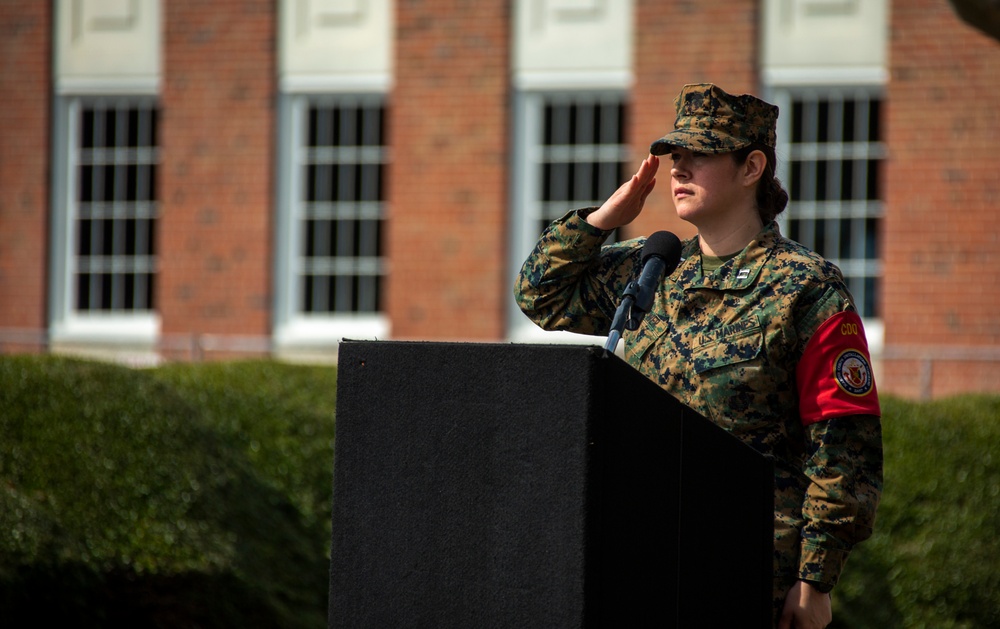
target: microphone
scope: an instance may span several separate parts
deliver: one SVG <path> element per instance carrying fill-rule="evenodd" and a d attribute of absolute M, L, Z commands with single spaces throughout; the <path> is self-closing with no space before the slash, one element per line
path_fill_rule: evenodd
<path fill-rule="evenodd" d="M 638 280 L 630 282 L 624 291 L 622 300 L 612 322 L 611 330 L 605 346 L 605 350 L 614 351 L 621 336 L 623 329 L 636 330 L 647 312 L 651 309 L 658 288 L 663 276 L 672 272 L 680 262 L 682 246 L 677 236 L 667 231 L 658 231 L 648 237 L 642 249 L 641 260 L 643 267 Z"/>
<path fill-rule="evenodd" d="M 659 231 L 652 234 L 647 240 L 642 250 L 641 259 L 643 266 L 638 282 L 638 293 L 635 300 L 627 329 L 632 330 L 637 329 L 644 316 L 651 308 L 662 277 L 666 274 L 672 273 L 679 263 L 681 255 L 682 246 L 680 240 L 673 233 L 665 231 Z"/>

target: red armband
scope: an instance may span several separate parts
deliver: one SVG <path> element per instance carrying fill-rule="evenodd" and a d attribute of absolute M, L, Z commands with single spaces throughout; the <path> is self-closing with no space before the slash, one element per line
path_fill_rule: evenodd
<path fill-rule="evenodd" d="M 799 397 L 799 411 L 803 426 L 835 417 L 858 414 L 880 415 L 880 407 L 862 322 L 857 313 L 845 311 L 834 315 L 822 323 L 810 340 L 798 365 L 796 374 Z"/>

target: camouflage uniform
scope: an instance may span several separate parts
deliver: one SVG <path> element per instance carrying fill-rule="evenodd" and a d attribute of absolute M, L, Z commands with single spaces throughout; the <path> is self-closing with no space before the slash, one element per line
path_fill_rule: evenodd
<path fill-rule="evenodd" d="M 685 242 L 680 266 L 662 282 L 653 306 L 638 330 L 623 333 L 627 362 L 684 403 L 776 461 L 774 601 L 778 612 L 796 578 L 811 581 L 823 588 L 835 585 L 851 547 L 870 536 L 881 487 L 881 434 L 878 416 L 853 415 L 802 425 L 796 377 L 797 363 L 814 331 L 833 314 L 854 308 L 838 268 L 779 234 L 776 223 L 769 224 L 745 250 L 709 276 L 702 277 L 697 238 Z M 606 336 L 625 285 L 638 274 L 643 238 L 601 247 L 608 234 L 583 221 L 584 212 L 573 212 L 551 224 L 524 264 L 515 286 L 515 297 L 522 310 L 542 328 Z"/>

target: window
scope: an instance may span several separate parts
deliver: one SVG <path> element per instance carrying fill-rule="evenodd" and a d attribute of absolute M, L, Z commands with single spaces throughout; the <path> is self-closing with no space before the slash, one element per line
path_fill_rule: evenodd
<path fill-rule="evenodd" d="M 568 91 L 550 93 L 524 92 L 518 98 L 516 123 L 514 201 L 514 232 L 511 278 L 515 275 L 541 233 L 554 220 L 574 209 L 602 204 L 624 181 L 629 148 L 625 143 L 626 106 L 624 93 L 619 91 Z M 533 334 L 536 328 L 517 312 L 524 324 L 520 330 L 526 334 Z"/>
<path fill-rule="evenodd" d="M 282 160 L 284 184 L 280 205 L 286 209 L 279 218 L 279 234 L 286 233 L 288 238 L 279 243 L 279 338 L 292 343 L 320 337 L 334 338 L 350 335 L 372 336 L 386 333 L 382 315 L 382 290 L 386 269 L 383 246 L 385 213 L 384 184 L 386 163 L 384 98 L 381 94 L 361 95 L 336 94 L 319 96 L 287 95 L 286 125 L 290 158 Z"/>
<path fill-rule="evenodd" d="M 157 123 L 158 109 L 156 96 L 120 95 L 65 95 L 56 99 L 54 142 L 54 159 L 50 304 L 53 342 L 101 342 L 149 344 L 154 342 L 160 326 L 156 303 L 157 261 L 156 246 L 158 213 L 157 184 L 159 156 Z"/>
<path fill-rule="evenodd" d="M 877 297 L 881 275 L 879 236 L 883 206 L 880 197 L 880 165 L 885 153 L 880 125 L 881 98 L 876 88 L 801 88 L 777 90 L 777 100 L 783 114 L 779 136 L 779 153 L 784 159 L 781 176 L 786 183 L 790 196 L 789 210 L 784 217 L 784 234 L 813 249 L 841 268 L 862 317 L 877 318 Z"/>
<path fill-rule="evenodd" d="M 534 224 L 532 229 L 535 240 L 550 222 L 571 209 L 601 204 L 621 185 L 627 150 L 623 143 L 624 131 L 624 104 L 621 96 L 614 94 L 563 94 L 542 96 L 532 100 L 539 109 L 540 123 L 533 138 L 536 145 L 529 153 L 536 156 L 535 162 L 529 165 L 538 181 L 531 199 L 527 199 Z"/>
<path fill-rule="evenodd" d="M 75 189 L 72 194 L 75 212 L 71 229 L 75 236 L 72 246 L 73 308 L 78 313 L 105 312 L 146 312 L 154 310 L 156 201 L 155 190 L 157 157 L 156 110 L 153 101 L 129 99 L 97 99 L 78 103 L 74 171 Z"/>
<path fill-rule="evenodd" d="M 383 156 L 383 110 L 379 101 L 313 102 L 308 108 L 301 168 L 305 182 L 301 200 L 300 227 L 303 232 L 299 257 L 300 311 L 310 313 L 376 313 L 380 308 L 380 289 L 383 272 L 381 259 Z"/>

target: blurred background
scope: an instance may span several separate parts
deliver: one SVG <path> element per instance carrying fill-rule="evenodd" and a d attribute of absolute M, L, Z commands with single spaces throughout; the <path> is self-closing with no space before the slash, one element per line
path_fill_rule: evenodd
<path fill-rule="evenodd" d="M 49 2 L 2 0 L 0 21 L 0 352 L 85 355 L 136 365 L 246 357 L 331 363 L 340 339 L 550 342 L 582 339 L 542 334 L 517 312 L 511 297 L 512 278 L 546 222 L 574 208 L 601 203 L 637 166 L 651 142 L 673 126 L 673 99 L 685 83 L 712 82 L 733 93 L 752 92 L 780 105 L 779 172 L 793 199 L 781 220 L 783 233 L 821 252 L 842 267 L 864 317 L 882 392 L 919 399 L 1000 388 L 1000 156 L 997 152 L 1000 42 L 967 22 L 988 27 L 988 14 L 944 0 L 279 0 L 86 0 Z M 663 185 L 622 239 L 666 229 L 691 237 L 691 227 L 677 220 Z"/>
<path fill-rule="evenodd" d="M 1000 161 L 1000 6 L 990 0 L 0 0 L 0 626 L 324 627 L 327 614 L 338 343 L 343 339 L 596 343 L 605 339 L 543 333 L 515 310 L 512 279 L 546 223 L 573 209 L 600 203 L 638 167 L 651 142 L 673 127 L 675 96 L 686 83 L 713 82 L 733 93 L 751 92 L 779 105 L 779 175 L 792 196 L 780 228 L 841 266 L 865 321 L 883 403 L 887 471 L 875 536 L 854 552 L 834 599 L 836 627 L 968 629 L 1000 626 Z M 644 236 L 661 229 L 694 235 L 675 215 L 662 177 L 641 218 L 614 237 Z"/>

